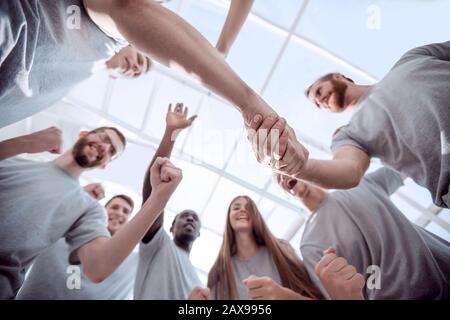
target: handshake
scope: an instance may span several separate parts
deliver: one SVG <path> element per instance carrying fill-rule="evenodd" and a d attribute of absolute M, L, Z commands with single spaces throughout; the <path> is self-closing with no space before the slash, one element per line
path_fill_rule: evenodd
<path fill-rule="evenodd" d="M 248 138 L 258 162 L 265 164 L 270 165 L 273 171 L 277 173 L 295 178 L 299 178 L 302 170 L 307 162 L 309 154 L 308 150 L 301 144 L 297 140 L 294 130 L 287 124 L 285 119 L 279 117 L 275 113 L 264 118 L 259 114 L 255 114 L 251 122 L 247 124 Z"/>

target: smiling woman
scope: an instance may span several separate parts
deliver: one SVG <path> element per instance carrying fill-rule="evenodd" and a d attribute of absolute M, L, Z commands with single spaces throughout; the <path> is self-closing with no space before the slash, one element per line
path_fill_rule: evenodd
<path fill-rule="evenodd" d="M 312 283 L 302 262 L 288 243 L 273 236 L 263 219 L 254 201 L 247 196 L 239 196 L 232 200 L 228 208 L 227 221 L 222 245 L 218 256 L 208 276 L 208 286 L 214 299 L 323 299 L 322 295 L 316 286 Z"/>

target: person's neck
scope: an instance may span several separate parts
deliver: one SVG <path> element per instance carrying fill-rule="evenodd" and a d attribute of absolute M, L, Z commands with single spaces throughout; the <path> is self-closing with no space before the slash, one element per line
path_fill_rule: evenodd
<path fill-rule="evenodd" d="M 62 169 L 75 178 L 78 178 L 85 169 L 79 166 L 75 161 L 71 153 L 71 149 L 54 160 L 53 161 L 54 164 Z"/>
<path fill-rule="evenodd" d="M 309 210 L 310 214 L 314 214 L 320 206 L 326 197 L 327 193 L 326 191 L 319 188 L 317 188 L 313 187 L 309 192 L 307 197 L 301 198 L 302 201 L 306 208 Z"/>
<path fill-rule="evenodd" d="M 360 85 L 352 84 L 347 87 L 345 100 L 345 104 L 349 107 L 357 107 L 357 106 L 361 99 L 367 92 L 371 87 L 372 86 L 367 85 Z"/>
<path fill-rule="evenodd" d="M 253 257 L 258 253 L 259 249 L 259 247 L 251 232 L 249 233 L 245 232 L 237 232 L 235 235 L 236 245 L 237 251 L 236 255 L 241 259 L 248 259 Z"/>
<path fill-rule="evenodd" d="M 192 247 L 192 243 L 194 242 L 189 242 L 181 241 L 180 239 L 174 238 L 174 241 L 177 246 L 185 251 L 186 251 L 189 255 Z"/>

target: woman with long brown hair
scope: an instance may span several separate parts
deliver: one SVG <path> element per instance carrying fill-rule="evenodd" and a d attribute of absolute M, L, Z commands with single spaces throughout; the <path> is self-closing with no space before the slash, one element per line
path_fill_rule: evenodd
<path fill-rule="evenodd" d="M 222 245 L 218 257 L 209 273 L 207 286 L 211 291 L 212 297 L 216 299 L 323 299 L 321 292 L 312 282 L 302 262 L 287 241 L 275 238 L 268 228 L 254 201 L 247 196 L 238 196 L 231 201 L 228 209 L 226 226 Z"/>

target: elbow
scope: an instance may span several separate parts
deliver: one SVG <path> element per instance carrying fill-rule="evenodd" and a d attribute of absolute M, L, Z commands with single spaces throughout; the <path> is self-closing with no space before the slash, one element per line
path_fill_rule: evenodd
<path fill-rule="evenodd" d="M 105 268 L 101 267 L 100 268 L 98 264 L 96 265 L 87 265 L 83 268 L 83 272 L 88 279 L 92 282 L 97 284 L 102 282 L 110 275 Z"/>
<path fill-rule="evenodd" d="M 359 184 L 364 175 L 365 171 L 358 167 L 355 167 L 349 175 L 346 184 L 345 188 L 348 189 L 357 187 Z"/>

